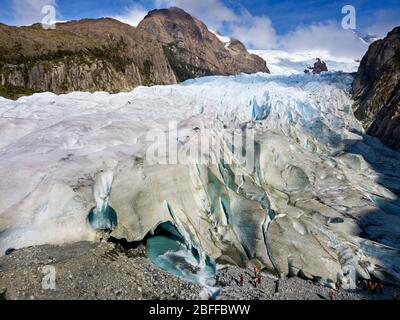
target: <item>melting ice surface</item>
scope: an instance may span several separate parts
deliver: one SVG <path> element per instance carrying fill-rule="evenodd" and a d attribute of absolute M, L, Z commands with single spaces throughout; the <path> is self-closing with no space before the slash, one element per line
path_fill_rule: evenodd
<path fill-rule="evenodd" d="M 400 221 L 398 197 L 395 192 L 400 191 L 400 156 L 365 134 L 360 123 L 354 118 L 349 90 L 354 76 L 341 72 L 331 72 L 315 76 L 298 73 L 293 75 L 260 74 L 201 78 L 170 86 L 139 87 L 131 92 L 117 94 L 76 92 L 59 96 L 49 93 L 37 94 L 14 101 L 0 99 L 0 253 L 7 249 L 47 243 L 61 244 L 69 242 L 95 239 L 95 232 L 87 219 L 88 212 L 95 206 L 98 213 L 106 213 L 106 207 L 112 207 L 118 215 L 118 223 L 112 236 L 138 242 L 163 222 L 170 221 L 180 231 L 177 235 L 167 226 L 169 233 L 157 234 L 147 242 L 149 257 L 159 266 L 188 279 L 211 287 L 215 269 L 212 262 L 242 264 L 244 260 L 256 260 L 268 270 L 290 275 L 302 275 L 314 280 L 323 279 L 331 283 L 350 274 L 365 278 L 373 275 L 392 282 L 400 282 Z M 214 145 L 209 152 L 217 161 L 213 165 L 151 165 L 146 162 L 146 153 L 153 146 L 146 133 L 170 132 L 170 121 L 178 123 L 179 154 L 184 153 L 201 137 L 201 133 L 224 140 L 234 132 L 253 132 L 256 141 L 255 166 L 253 171 L 234 158 L 228 148 L 222 155 Z M 106 175 L 99 185 L 95 182 L 100 172 L 112 172 L 113 179 Z M 348 288 L 355 284 L 349 278 Z"/>
<path fill-rule="evenodd" d="M 175 226 L 173 226 L 169 221 L 160 225 L 157 229 L 159 234 L 149 237 L 146 243 L 146 248 L 147 254 L 151 261 L 162 269 L 193 282 L 201 284 L 207 288 L 211 297 L 216 296 L 218 289 L 215 285 L 215 280 L 216 268 L 215 264 L 207 255 L 203 262 L 200 255 L 194 246 L 189 247 Z"/>
<path fill-rule="evenodd" d="M 113 230 L 117 225 L 117 214 L 113 208 L 109 204 L 109 199 L 112 189 L 113 173 L 109 171 L 107 172 L 100 172 L 96 177 L 93 186 L 93 196 L 97 206 L 91 209 L 88 215 L 88 221 L 95 230 Z"/>

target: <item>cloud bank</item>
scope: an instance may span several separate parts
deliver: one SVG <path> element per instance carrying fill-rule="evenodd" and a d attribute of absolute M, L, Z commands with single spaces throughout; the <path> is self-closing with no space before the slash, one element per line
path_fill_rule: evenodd
<path fill-rule="evenodd" d="M 30 25 L 34 23 L 41 22 L 43 15 L 41 12 L 43 7 L 47 5 L 51 5 L 57 8 L 56 0 L 11 0 L 11 9 L 14 17 L 14 21 L 16 25 Z"/>
<path fill-rule="evenodd" d="M 145 7 L 139 4 L 137 4 L 131 7 L 122 14 L 117 16 L 113 16 L 113 18 L 118 20 L 124 23 L 129 24 L 136 27 L 143 19 L 146 15 L 147 15 L 148 11 Z"/>
<path fill-rule="evenodd" d="M 353 31 L 344 29 L 336 22 L 331 21 L 331 22 L 318 23 L 307 26 L 301 26 L 283 36 L 280 40 L 280 45 L 282 49 L 293 52 L 300 51 L 325 51 L 331 55 L 337 57 L 360 59 L 364 54 L 368 48 L 368 45 L 360 39 L 358 35 Z"/>

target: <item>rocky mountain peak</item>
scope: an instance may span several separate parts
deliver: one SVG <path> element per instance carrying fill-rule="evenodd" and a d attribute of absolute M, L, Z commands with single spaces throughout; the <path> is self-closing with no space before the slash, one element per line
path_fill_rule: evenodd
<path fill-rule="evenodd" d="M 204 23 L 179 8 L 173 7 L 168 9 L 152 10 L 142 21 L 137 28 L 150 34 L 163 44 L 164 51 L 175 71 L 178 80 L 182 81 L 190 78 L 209 75 L 222 75 L 237 74 L 241 72 L 249 73 L 260 72 L 269 72 L 264 60 L 258 56 L 250 54 L 241 42 L 235 41 L 226 47 L 215 34 L 210 31 Z"/>

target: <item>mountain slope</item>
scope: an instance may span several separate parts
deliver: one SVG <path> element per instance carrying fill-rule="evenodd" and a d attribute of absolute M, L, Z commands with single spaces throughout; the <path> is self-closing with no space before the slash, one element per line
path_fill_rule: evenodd
<path fill-rule="evenodd" d="M 400 27 L 397 27 L 389 33 L 385 39 L 376 41 L 370 46 L 368 51 L 362 60 L 357 74 L 352 86 L 353 97 L 355 101 L 354 108 L 354 112 L 356 117 L 363 122 L 365 128 L 369 134 L 377 137 L 385 144 L 395 149 L 400 150 Z"/>
<path fill-rule="evenodd" d="M 161 13 L 151 13 L 139 29 L 110 18 L 80 20 L 57 24 L 55 30 L 43 30 L 39 24 L 28 27 L 14 27 L 0 24 L 0 94 L 10 97 L 41 91 L 50 91 L 56 93 L 62 93 L 74 91 L 106 91 L 110 92 L 129 91 L 140 85 L 170 84 L 203 75 L 249 73 L 261 71 L 267 72 L 266 64 L 261 58 L 249 54 L 241 44 L 227 50 L 214 35 L 210 33 L 205 25 L 180 9 L 163 9 Z M 151 18 L 162 15 L 163 38 L 159 39 L 147 31 L 160 30 L 159 20 Z M 185 35 L 184 41 L 175 44 L 175 40 L 180 33 Z"/>
<path fill-rule="evenodd" d="M 173 67 L 176 73 L 178 80 L 182 81 L 190 78 L 209 75 L 228 75 L 237 74 L 241 72 L 249 73 L 260 72 L 269 72 L 264 60 L 257 56 L 249 53 L 241 42 L 237 40 L 232 41 L 229 46 L 225 46 L 214 33 L 210 32 L 206 25 L 183 10 L 175 7 L 168 9 L 154 10 L 149 13 L 138 26 L 139 30 L 146 31 L 163 44 L 163 48 L 170 63 Z"/>
<path fill-rule="evenodd" d="M 77 90 L 86 91 L 104 90 L 111 92 L 130 90 L 139 85 L 176 83 L 176 79 L 170 66 L 164 55 L 162 48 L 156 41 L 147 35 L 137 31 L 132 27 L 112 19 L 85 19 L 56 25 L 56 30 L 44 30 L 38 25 L 20 28 L 0 25 L 0 78 L 2 86 L 26 88 L 36 91 L 48 91 L 59 93 Z"/>

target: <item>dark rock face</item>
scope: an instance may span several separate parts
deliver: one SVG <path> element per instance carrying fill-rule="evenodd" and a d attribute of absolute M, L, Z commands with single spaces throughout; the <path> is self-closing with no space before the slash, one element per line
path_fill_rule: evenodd
<path fill-rule="evenodd" d="M 174 70 L 179 81 L 183 81 L 190 78 L 209 75 L 230 75 L 237 74 L 241 72 L 249 73 L 262 72 L 269 72 L 264 60 L 257 56 L 249 53 L 241 42 L 237 40 L 233 40 L 227 47 L 212 33 L 208 29 L 205 24 L 190 15 L 181 9 L 173 7 L 169 9 L 154 10 L 149 13 L 138 26 L 138 29 L 149 33 L 163 45 L 164 51 L 170 63 Z"/>
<path fill-rule="evenodd" d="M 230 75 L 242 72 L 252 73 L 260 71 L 268 72 L 265 61 L 254 55 L 249 54 L 244 47 L 239 50 L 226 48 L 207 28 L 204 24 L 179 8 L 152 11 L 138 28 L 108 18 L 96 19 L 87 19 L 58 24 L 55 30 L 43 30 L 39 24 L 28 27 L 12 27 L 0 23 L 0 95 L 15 98 L 22 94 L 30 94 L 34 92 L 47 91 L 62 93 L 73 91 L 106 91 L 111 92 L 128 91 L 140 85 L 172 84 L 198 76 L 222 74 Z"/>
<path fill-rule="evenodd" d="M 355 102 L 354 109 L 354 113 L 357 118 L 362 121 L 368 134 L 377 137 L 386 145 L 396 150 L 400 150 L 400 27 L 397 27 L 389 33 L 385 39 L 377 41 L 371 44 L 368 51 L 362 60 L 355 79 L 352 86 L 352 92 Z"/>

